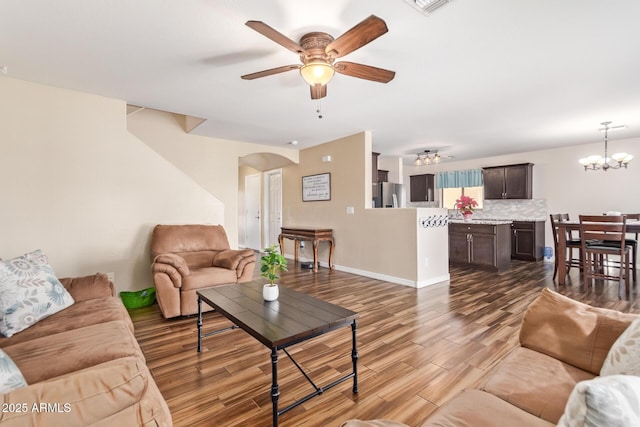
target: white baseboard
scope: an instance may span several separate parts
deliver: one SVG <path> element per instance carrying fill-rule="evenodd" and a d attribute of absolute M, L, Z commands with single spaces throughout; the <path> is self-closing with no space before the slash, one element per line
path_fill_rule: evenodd
<path fill-rule="evenodd" d="M 450 280 L 450 275 L 448 274 L 434 278 L 429 279 L 416 282 L 408 279 L 367 271 L 339 265 L 335 265 L 336 270 L 371 278 L 385 281 L 411 287 L 416 288 L 422 288 L 428 286 L 445 283 Z M 305 257 L 299 257 L 298 262 L 313 262 L 313 259 L 303 258 Z M 329 268 L 328 262 L 319 261 L 319 267 Z M 285 254 L 285 258 L 289 259 L 293 259 L 293 256 Z"/>

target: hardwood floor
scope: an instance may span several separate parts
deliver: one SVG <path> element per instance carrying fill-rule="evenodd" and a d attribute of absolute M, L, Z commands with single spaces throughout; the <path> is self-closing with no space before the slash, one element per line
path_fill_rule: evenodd
<path fill-rule="evenodd" d="M 323 268 L 316 274 L 293 265 L 280 279 L 281 284 L 358 312 L 359 394 L 353 395 L 349 380 L 279 417 L 281 426 L 338 426 L 346 419 L 388 418 L 416 427 L 440 405 L 464 388 L 471 387 L 501 358 L 518 344 L 518 333 L 523 311 L 545 286 L 577 300 L 597 306 L 628 312 L 640 313 L 638 294 L 633 289 L 626 301 L 618 299 L 617 283 L 600 281 L 589 289 L 584 289 L 577 270 L 573 268 L 565 286 L 559 287 L 552 282 L 553 265 L 541 262 L 536 263 L 513 261 L 511 269 L 501 274 L 451 268 L 451 283 L 417 289 Z M 165 321 L 155 305 L 129 311 L 136 327 L 136 335 L 158 386 L 167 401 L 176 427 L 209 426 L 244 426 L 259 427 L 271 425 L 271 371 L 270 350 L 240 329 L 205 338 L 202 353 L 196 353 L 196 316 Z M 292 347 L 288 350 L 320 386 L 348 372 L 351 367 L 350 351 L 351 337 L 349 328 L 343 328 Z M 281 354 L 279 365 L 280 402 L 281 408 L 313 390 L 287 357 Z M 214 311 L 204 315 L 204 332 L 230 325 L 228 321 Z"/>

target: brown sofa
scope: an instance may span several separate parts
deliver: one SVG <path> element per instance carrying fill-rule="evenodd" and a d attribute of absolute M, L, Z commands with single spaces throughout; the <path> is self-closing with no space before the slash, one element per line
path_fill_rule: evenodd
<path fill-rule="evenodd" d="M 231 250 L 223 227 L 219 225 L 157 225 L 153 231 L 151 242 L 152 274 L 156 289 L 156 297 L 164 318 L 197 314 L 197 299 L 196 290 L 219 285 L 244 282 L 252 280 L 255 267 L 255 254 L 253 250 Z M 211 310 L 209 306 L 203 305 L 203 311 Z"/>
<path fill-rule="evenodd" d="M 59 279 L 75 300 L 73 305 L 46 318 L 9 338 L 0 337 L 0 347 L 18 366 L 28 385 L 1 395 L 4 410 L 0 412 L 0 427 L 138 426 L 172 426 L 171 414 L 146 365 L 144 356 L 135 338 L 131 320 L 121 301 L 115 297 L 113 285 L 103 273 L 91 276 Z"/>
<path fill-rule="evenodd" d="M 519 336 L 520 344 L 483 378 L 478 388 L 465 390 L 441 407 L 423 423 L 421 427 L 472 427 L 555 426 L 564 412 L 569 395 L 578 382 L 594 378 L 598 375 L 609 350 L 615 341 L 631 322 L 640 316 L 591 306 L 577 302 L 545 288 L 540 295 L 529 307 L 524 315 Z M 351 420 L 344 423 L 342 427 L 397 427 L 406 425 L 386 420 L 363 421 Z"/>

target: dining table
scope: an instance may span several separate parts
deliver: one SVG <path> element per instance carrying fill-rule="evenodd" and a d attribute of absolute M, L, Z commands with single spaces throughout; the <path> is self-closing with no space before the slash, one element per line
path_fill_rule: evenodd
<path fill-rule="evenodd" d="M 558 221 L 556 224 L 558 240 L 558 247 L 555 256 L 558 257 L 558 285 L 564 285 L 566 277 L 566 239 L 568 232 L 575 230 L 580 231 L 580 222 L 576 220 L 565 220 L 563 221 Z M 634 221 L 628 220 L 626 223 L 626 233 L 640 233 L 640 221 L 632 220 Z"/>

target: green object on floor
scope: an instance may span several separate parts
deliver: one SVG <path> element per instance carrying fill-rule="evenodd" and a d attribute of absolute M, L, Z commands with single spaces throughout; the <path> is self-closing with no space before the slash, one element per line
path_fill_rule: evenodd
<path fill-rule="evenodd" d="M 137 308 L 149 306 L 155 303 L 155 298 L 156 292 L 155 288 L 151 287 L 143 290 L 137 291 L 124 291 L 120 292 L 120 296 L 126 308 L 130 309 L 133 308 Z"/>

